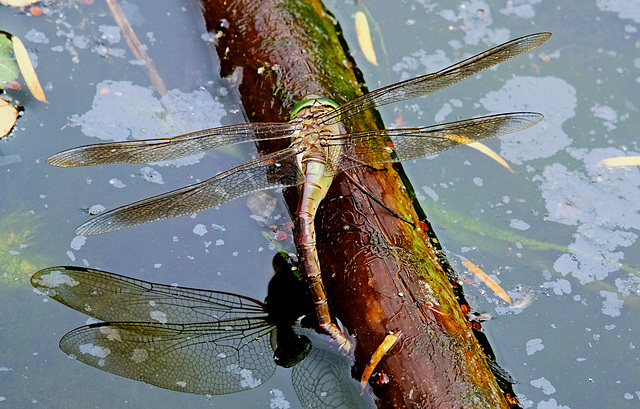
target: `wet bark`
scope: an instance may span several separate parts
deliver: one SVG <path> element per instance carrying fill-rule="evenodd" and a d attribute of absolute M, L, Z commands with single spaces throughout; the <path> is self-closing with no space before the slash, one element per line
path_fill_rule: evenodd
<path fill-rule="evenodd" d="M 349 181 L 339 174 L 322 204 L 315 223 L 322 274 L 332 314 L 340 320 L 357 340 L 355 374 L 361 374 L 371 355 L 388 333 L 402 331 L 402 338 L 382 360 L 376 370 L 388 375 L 389 383 L 372 385 L 380 407 L 463 408 L 510 407 L 491 372 L 452 287 L 456 280 L 447 271 L 434 235 L 425 228 L 416 228 L 398 219 L 365 196 Z M 311 94 L 330 98 L 341 104 L 367 91 L 360 81 L 359 73 L 340 38 L 340 28 L 318 0 L 202 0 L 208 29 L 219 36 L 217 47 L 223 75 L 237 74 L 240 79 L 238 86 L 246 114 L 250 121 L 287 121 L 293 104 Z M 389 165 L 384 172 L 361 168 L 350 173 L 373 194 L 398 213 L 417 224 L 425 218 L 411 194 L 412 190 L 399 167 Z M 372 112 L 353 125 L 351 131 L 381 127 L 378 115 Z M 297 206 L 297 194 L 294 188 L 284 194 L 293 213 Z M 267 146 L 270 151 L 284 146 Z"/>

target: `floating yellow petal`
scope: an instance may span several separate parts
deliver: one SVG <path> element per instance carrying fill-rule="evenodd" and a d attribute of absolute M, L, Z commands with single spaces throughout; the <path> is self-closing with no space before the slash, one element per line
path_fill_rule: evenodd
<path fill-rule="evenodd" d="M 13 35 L 11 38 L 13 45 L 14 52 L 18 65 L 28 87 L 35 98 L 43 102 L 47 103 L 45 96 L 34 69 L 32 65 L 25 47 L 19 38 Z"/>
<path fill-rule="evenodd" d="M 361 378 L 361 387 L 363 391 L 365 388 L 375 368 L 384 356 L 396 343 L 402 334 L 402 331 L 399 331 L 395 334 L 391 333 L 387 335 L 383 341 L 378 347 L 371 357 L 369 362 L 365 369 Z"/>
<path fill-rule="evenodd" d="M 468 260 L 463 260 L 462 262 L 464 266 L 479 278 L 502 299 L 510 304 L 511 304 L 510 298 L 505 290 L 501 287 L 492 279 L 478 267 Z"/>
<path fill-rule="evenodd" d="M 377 66 L 377 61 L 374 49 L 372 43 L 368 22 L 366 17 L 364 13 L 358 10 L 355 17 L 356 33 L 358 38 L 359 44 L 366 59 L 373 64 Z"/>
<path fill-rule="evenodd" d="M 626 157 L 617 157 L 605 159 L 600 161 L 599 165 L 611 167 L 622 166 L 631 166 L 640 165 L 640 156 L 630 156 Z"/>
<path fill-rule="evenodd" d="M 4 137 L 10 132 L 14 125 L 17 119 L 18 114 L 18 110 L 12 105 L 3 99 L 0 98 L 0 138 Z"/>
<path fill-rule="evenodd" d="M 506 161 L 502 158 L 494 151 L 490 148 L 483 144 L 479 142 L 475 142 L 470 138 L 459 135 L 447 135 L 448 138 L 456 141 L 462 144 L 464 144 L 481 152 L 490 157 L 499 163 L 506 168 L 512 173 L 515 173 L 510 167 Z"/>
<path fill-rule="evenodd" d="M 480 142 L 473 142 L 466 145 L 477 150 L 492 158 L 506 168 L 512 173 L 515 172 L 510 168 L 509 164 L 494 151 L 490 148 Z"/>

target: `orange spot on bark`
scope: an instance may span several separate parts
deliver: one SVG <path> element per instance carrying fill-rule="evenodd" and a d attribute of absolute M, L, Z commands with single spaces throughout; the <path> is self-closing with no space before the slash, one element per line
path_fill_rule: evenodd
<path fill-rule="evenodd" d="M 482 331 L 482 325 L 480 323 L 476 322 L 471 322 L 471 327 L 476 330 L 478 331 Z"/>

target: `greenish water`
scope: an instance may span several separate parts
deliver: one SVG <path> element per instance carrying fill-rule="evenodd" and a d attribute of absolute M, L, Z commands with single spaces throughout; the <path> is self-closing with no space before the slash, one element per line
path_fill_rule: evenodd
<path fill-rule="evenodd" d="M 640 305 L 637 241 L 639 228 L 640 178 L 637 167 L 609 169 L 598 164 L 606 157 L 638 155 L 637 134 L 640 64 L 637 51 L 640 10 L 632 1 L 549 2 L 541 1 L 482 2 L 474 1 L 439 4 L 424 1 L 366 2 L 375 35 L 385 43 L 374 42 L 380 66 L 368 64 L 357 47 L 353 16 L 362 6 L 351 1 L 327 3 L 338 19 L 371 89 L 435 70 L 507 40 L 537 31 L 551 31 L 555 36 L 541 48 L 428 97 L 386 108 L 382 113 L 388 125 L 400 118 L 410 127 L 498 112 L 530 110 L 545 114 L 545 122 L 529 130 L 486 142 L 511 164 L 514 175 L 480 153 L 464 147 L 404 166 L 452 263 L 465 282 L 467 295 L 477 311 L 494 315 L 484 326 L 501 363 L 520 383 L 515 387 L 525 408 L 638 407 L 640 392 L 637 316 Z M 291 383 L 291 371 L 280 368 L 266 384 L 245 393 L 210 398 L 167 391 L 105 373 L 68 359 L 56 346 L 64 333 L 87 322 L 85 316 L 34 294 L 27 280 L 31 270 L 56 265 L 85 265 L 150 281 L 235 292 L 263 300 L 271 273 L 273 250 L 244 198 L 192 217 L 164 221 L 86 240 L 76 238 L 72 230 L 88 218 L 83 209 L 99 204 L 111 208 L 207 178 L 247 159 L 247 152 L 214 152 L 193 160 L 166 165 L 120 165 L 67 169 L 49 167 L 44 159 L 62 149 L 109 139 L 152 137 L 244 121 L 232 86 L 220 77 L 195 6 L 170 1 L 124 3 L 125 10 L 171 93 L 166 99 L 158 100 L 143 69 L 137 65 L 104 5 L 73 2 L 46 9 L 43 16 L 33 18 L 16 9 L 0 8 L 1 29 L 20 37 L 33 55 L 49 104 L 38 103 L 25 91 L 9 93 L 26 111 L 12 134 L 0 141 L 0 230 L 5 244 L 1 244 L 0 308 L 0 405 L 13 408 L 210 407 L 300 407 Z M 461 266 L 463 256 L 497 279 L 522 308 L 510 308 Z M 160 113 L 167 107 L 175 108 L 167 118 Z M 269 222 L 280 226 L 281 218 Z"/>

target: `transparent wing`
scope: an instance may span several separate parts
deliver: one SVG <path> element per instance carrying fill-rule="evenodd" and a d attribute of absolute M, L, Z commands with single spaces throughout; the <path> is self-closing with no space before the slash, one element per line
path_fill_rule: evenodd
<path fill-rule="evenodd" d="M 323 123 L 329 124 L 344 120 L 360 112 L 388 104 L 402 101 L 434 92 L 460 81 L 484 69 L 529 51 L 541 45 L 551 37 L 551 33 L 544 32 L 521 37 L 510 41 L 469 58 L 437 72 L 421 76 L 394 84 L 378 89 L 346 103 L 319 120 Z"/>
<path fill-rule="evenodd" d="M 228 145 L 246 142 L 252 142 L 258 139 L 262 140 L 287 138 L 293 133 L 293 126 L 288 123 L 249 123 L 215 128 L 193 132 L 169 138 L 125 141 L 82 146 L 63 151 L 54 155 L 47 159 L 47 163 L 57 166 L 64 167 L 119 163 L 145 163 L 169 160 L 188 156 L 198 153 Z"/>
<path fill-rule="evenodd" d="M 327 141 L 327 145 L 342 145 L 341 154 L 335 167 L 337 171 L 343 170 L 366 164 L 376 164 L 403 161 L 431 155 L 450 148 L 491 137 L 498 136 L 522 130 L 534 125 L 541 121 L 543 116 L 537 113 L 521 112 L 487 116 L 466 120 L 421 128 L 409 129 L 394 129 L 366 132 L 335 137 Z"/>
<path fill-rule="evenodd" d="M 114 322 L 94 324 L 79 328 L 65 335 L 60 342 L 61 349 L 81 361 L 104 371 L 174 390 L 202 394 L 226 394 L 257 386 L 271 376 L 276 369 L 270 339 L 274 326 L 270 323 L 264 304 L 256 300 L 234 294 L 162 285 L 134 279 L 94 269 L 61 266 L 40 270 L 31 277 L 33 286 L 57 301 L 93 317 Z"/>
<path fill-rule="evenodd" d="M 316 334 L 305 328 L 298 328 L 297 331 L 312 339 L 312 349 L 308 356 L 297 365 L 293 367 L 292 376 L 292 382 L 298 397 L 305 408 L 334 408 L 347 409 L 376 408 L 372 397 L 367 393 L 363 394 L 359 384 L 351 375 L 352 363 L 353 356 L 346 357 L 340 353 L 332 342 L 328 340 L 326 335 Z"/>
<path fill-rule="evenodd" d="M 32 285 L 56 301 L 92 317 L 104 321 L 164 323 L 169 322 L 175 324 L 229 320 L 239 318 L 247 318 L 267 320 L 267 314 L 263 303 L 254 299 L 231 293 L 178 287 L 148 282 L 94 269 L 70 266 L 55 266 L 38 271 L 31 278 Z"/>
<path fill-rule="evenodd" d="M 113 374 L 145 382 L 167 389 L 191 393 L 216 395 L 237 392 L 259 386 L 271 376 L 276 368 L 270 341 L 272 327 L 262 320 L 237 318 L 218 322 L 185 324 L 159 323 L 100 323 L 81 327 L 66 334 L 60 341 L 60 349 L 82 362 Z"/>
<path fill-rule="evenodd" d="M 77 228 L 75 232 L 78 235 L 88 235 L 104 233 L 158 220 L 191 214 L 217 206 L 253 192 L 272 188 L 294 186 L 301 182 L 302 176 L 295 160 L 296 151 L 288 148 L 250 161 L 226 171 L 204 181 L 181 188 L 108 211 L 88 221 Z"/>

